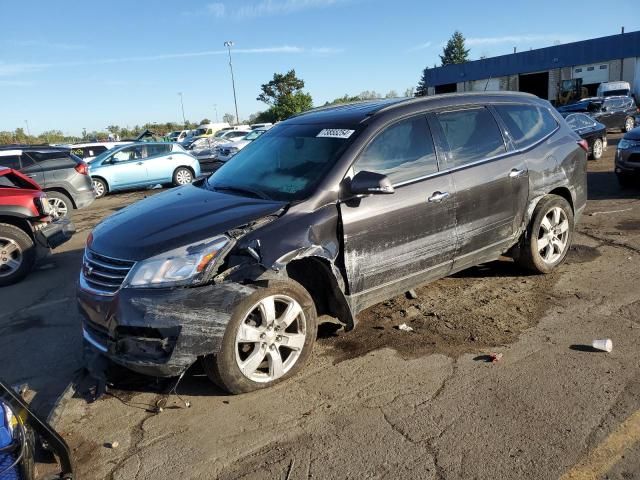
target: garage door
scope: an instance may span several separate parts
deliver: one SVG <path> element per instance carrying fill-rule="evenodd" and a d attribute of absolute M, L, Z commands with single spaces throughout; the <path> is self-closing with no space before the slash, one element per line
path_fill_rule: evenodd
<path fill-rule="evenodd" d="M 583 84 L 597 84 L 609 81 L 609 67 L 608 63 L 601 63 L 597 64 L 582 65 L 573 67 L 572 74 L 574 79 L 579 78 L 583 79 Z"/>
<path fill-rule="evenodd" d="M 490 78 L 492 79 L 477 80 L 472 82 L 472 91 L 496 91 L 500 90 L 500 78 Z"/>

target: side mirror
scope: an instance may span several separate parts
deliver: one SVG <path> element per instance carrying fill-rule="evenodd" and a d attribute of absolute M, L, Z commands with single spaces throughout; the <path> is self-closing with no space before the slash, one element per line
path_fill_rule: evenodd
<path fill-rule="evenodd" d="M 394 189 L 389 178 L 385 175 L 367 171 L 360 171 L 355 175 L 351 181 L 349 189 L 352 194 L 359 195 L 394 194 Z"/>

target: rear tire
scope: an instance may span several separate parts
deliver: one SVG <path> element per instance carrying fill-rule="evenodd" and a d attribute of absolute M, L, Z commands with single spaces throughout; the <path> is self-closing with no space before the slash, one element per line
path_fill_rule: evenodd
<path fill-rule="evenodd" d="M 603 143 L 602 139 L 598 138 L 594 141 L 592 148 L 592 159 L 597 160 L 601 158 L 603 154 Z"/>
<path fill-rule="evenodd" d="M 46 193 L 48 198 L 51 209 L 51 215 L 53 219 L 66 218 L 70 217 L 71 211 L 74 208 L 71 199 L 66 195 L 62 193 L 55 191 L 47 191 Z"/>
<path fill-rule="evenodd" d="M 108 192 L 108 187 L 105 181 L 99 178 L 92 178 L 92 182 L 94 190 L 95 196 L 97 198 L 101 198 L 105 196 Z"/>
<path fill-rule="evenodd" d="M 285 380 L 296 374 L 307 362 L 317 335 L 317 316 L 314 303 L 308 292 L 294 280 L 270 282 L 268 287 L 260 288 L 237 304 L 225 331 L 220 352 L 216 355 L 210 355 L 202 358 L 202 365 L 208 377 L 217 385 L 231 393 L 238 394 L 269 387 Z"/>
<path fill-rule="evenodd" d="M 19 282 L 31 271 L 34 265 L 36 257 L 35 246 L 31 237 L 23 230 L 13 225 L 9 224 L 0 223 L 0 286 L 8 285 Z"/>
<path fill-rule="evenodd" d="M 557 195 L 547 195 L 537 204 L 528 228 L 523 237 L 519 255 L 515 260 L 523 267 L 538 273 L 549 273 L 562 263 L 565 259 L 572 242 L 574 226 L 574 220 L 573 211 L 566 199 Z"/>
<path fill-rule="evenodd" d="M 188 168 L 184 167 L 180 167 L 175 170 L 173 177 L 173 182 L 174 186 L 181 186 L 189 184 L 193 182 L 193 175 L 192 171 Z"/>

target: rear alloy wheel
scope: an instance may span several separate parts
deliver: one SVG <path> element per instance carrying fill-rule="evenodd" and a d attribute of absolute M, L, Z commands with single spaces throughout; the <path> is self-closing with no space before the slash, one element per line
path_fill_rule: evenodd
<path fill-rule="evenodd" d="M 273 385 L 295 374 L 306 362 L 311 352 L 317 333 L 317 321 L 315 307 L 311 298 L 303 287 L 292 281 L 272 283 L 268 288 L 260 288 L 237 305 L 225 332 L 221 353 L 203 358 L 203 363 L 206 373 L 215 383 L 232 393 L 244 393 Z"/>
<path fill-rule="evenodd" d="M 192 171 L 185 167 L 180 167 L 174 173 L 173 180 L 174 186 L 180 186 L 189 184 L 193 182 L 193 176 Z"/>
<path fill-rule="evenodd" d="M 601 158 L 603 153 L 603 144 L 602 140 L 599 138 L 594 141 L 592 149 L 592 155 L 593 159 L 597 160 Z"/>
<path fill-rule="evenodd" d="M 95 195 L 96 198 L 100 198 L 104 196 L 105 196 L 108 191 L 108 187 L 104 181 L 98 178 L 93 178 L 92 183 Z"/>
<path fill-rule="evenodd" d="M 539 202 L 534 211 L 530 225 L 522 241 L 521 252 L 515 260 L 528 269 L 541 273 L 549 273 L 564 261 L 572 241 L 574 225 L 573 210 L 565 198 L 555 195 L 548 195 Z"/>
<path fill-rule="evenodd" d="M 0 286 L 9 285 L 18 282 L 27 275 L 34 265 L 35 259 L 35 250 L 33 241 L 29 235 L 21 229 L 13 225 L 7 224 L 0 224 Z"/>
<path fill-rule="evenodd" d="M 635 127 L 635 122 L 634 118 L 630 117 L 627 117 L 625 120 L 624 130 L 625 132 L 629 132 L 631 130 Z"/>
<path fill-rule="evenodd" d="M 54 191 L 48 191 L 47 196 L 49 204 L 51 211 L 51 217 L 55 220 L 61 218 L 65 218 L 69 216 L 70 212 L 73 208 L 73 205 L 69 197 L 64 194 Z"/>

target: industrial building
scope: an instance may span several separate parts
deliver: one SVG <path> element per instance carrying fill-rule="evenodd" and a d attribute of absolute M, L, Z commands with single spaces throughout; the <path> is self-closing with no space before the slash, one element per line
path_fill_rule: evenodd
<path fill-rule="evenodd" d="M 565 44 L 472 61 L 462 64 L 448 65 L 427 70 L 428 95 L 456 92 L 475 91 L 507 90 L 528 92 L 555 103 L 561 80 L 582 79 L 582 86 L 586 87 L 589 96 L 595 96 L 598 85 L 603 82 L 616 81 L 628 81 L 636 98 L 640 103 L 640 31 L 636 31 Z"/>

